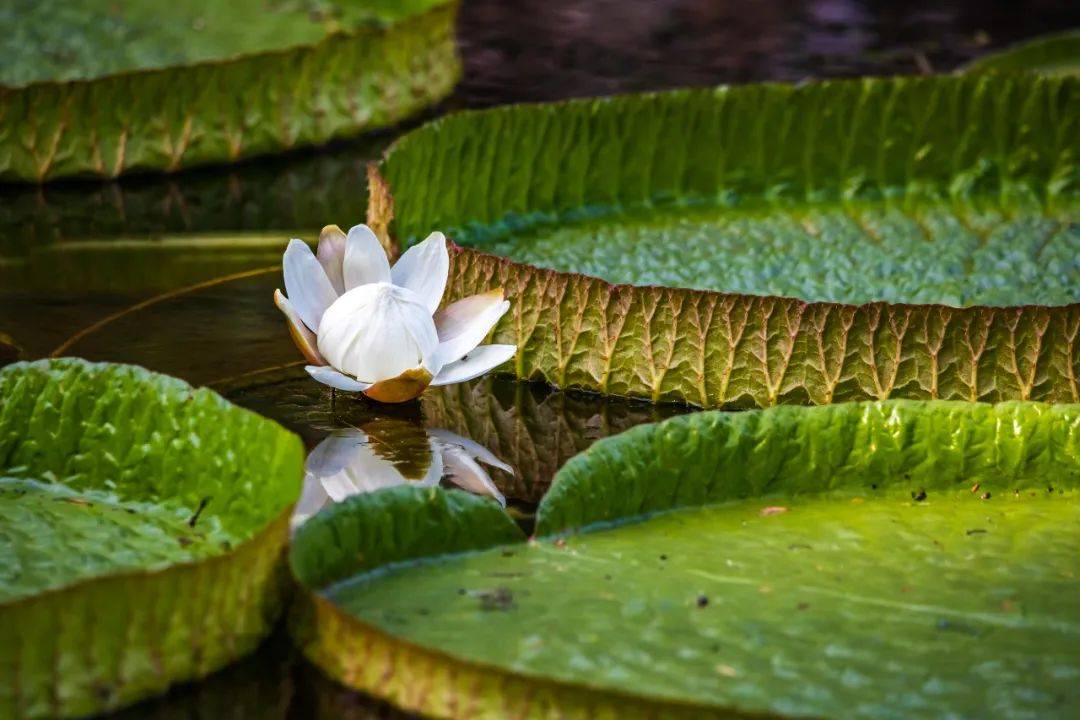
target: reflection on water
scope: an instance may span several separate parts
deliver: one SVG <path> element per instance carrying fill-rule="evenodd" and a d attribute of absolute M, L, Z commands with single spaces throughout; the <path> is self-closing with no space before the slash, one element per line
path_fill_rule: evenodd
<path fill-rule="evenodd" d="M 262 232 L 269 229 L 320 228 L 331 218 L 358 218 L 366 206 L 366 164 L 379 157 L 393 136 L 383 132 L 346 143 L 338 143 L 321 152 L 306 150 L 223 168 L 197 169 L 174 175 L 138 175 L 105 182 L 66 181 L 41 185 L 0 185 L 0 250 L 64 241 L 123 237 L 148 239 L 185 234 Z"/>
<path fill-rule="evenodd" d="M 317 448 L 329 438 L 344 437 L 325 451 L 328 455 L 356 442 L 358 428 L 363 436 L 376 427 L 380 435 L 376 447 L 360 444 L 381 463 L 396 463 L 395 471 L 413 481 L 436 483 L 428 474 L 434 461 L 431 445 L 439 446 L 444 474 L 475 472 L 464 457 L 470 454 L 488 467 L 482 471 L 509 504 L 525 511 L 533 509 L 543 495 L 557 470 L 571 457 L 598 440 L 646 422 L 654 422 L 691 409 L 680 405 L 655 405 L 581 393 L 556 391 L 543 385 L 490 376 L 461 384 L 428 389 L 418 401 L 396 406 L 379 405 L 359 395 L 335 394 L 312 380 L 299 367 L 269 375 L 271 382 L 260 383 L 257 375 L 247 387 L 222 387 L 229 400 L 272 418 L 302 436 L 308 446 Z M 341 463 L 336 460 L 324 465 L 332 469 Z M 480 488 L 482 482 L 467 489 Z"/>
<path fill-rule="evenodd" d="M 294 529 L 330 503 L 340 502 L 353 495 L 405 484 L 427 487 L 437 485 L 442 481 L 476 494 L 489 496 L 505 507 L 505 498 L 495 485 L 484 465 L 497 468 L 512 475 L 514 470 L 476 442 L 442 429 L 429 430 L 404 420 L 384 419 L 372 421 L 361 427 L 334 431 L 311 451 L 305 464 L 305 480 L 302 494 L 293 514 L 292 523 Z"/>

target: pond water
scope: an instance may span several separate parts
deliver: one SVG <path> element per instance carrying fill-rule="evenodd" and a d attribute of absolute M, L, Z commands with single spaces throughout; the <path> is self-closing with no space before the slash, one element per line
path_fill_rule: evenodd
<path fill-rule="evenodd" d="M 306 378 L 271 296 L 280 281 L 280 254 L 290 236 L 312 239 L 326 223 L 349 225 L 362 221 L 365 209 L 365 168 L 402 129 L 316 151 L 172 176 L 0 188 L 0 362 L 62 354 L 139 364 L 216 388 L 240 404 L 278 420 L 331 460 L 343 444 L 360 448 L 408 481 L 441 481 L 499 493 L 525 528 L 553 473 L 565 460 L 598 438 L 684 410 L 607 400 L 494 378 L 430 392 L 418 403 L 388 409 L 338 396 Z M 1080 24 L 1080 8 L 1069 2 L 987 4 L 973 0 L 870 3 L 846 0 L 719 3 L 708 0 L 471 0 L 464 3 L 459 29 L 466 74 L 456 94 L 430 116 L 465 107 L 729 82 L 948 71 L 975 56 L 1027 37 Z M 125 718 L 218 718 L 398 717 L 397 712 L 337 687 L 300 662 L 279 633 L 255 656 L 204 681 L 118 715 Z M 348 467 L 328 461 L 328 474 L 355 481 Z"/>

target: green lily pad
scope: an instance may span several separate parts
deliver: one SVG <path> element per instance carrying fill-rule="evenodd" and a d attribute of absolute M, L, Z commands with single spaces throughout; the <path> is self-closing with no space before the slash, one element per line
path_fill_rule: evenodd
<path fill-rule="evenodd" d="M 306 2 L 249 0 L 221 3 L 210 0 L 165 4 L 140 0 L 17 1 L 0 10 L 0 51 L 6 59 L 0 69 L 0 101 L 7 110 L 0 122 L 0 179 L 37 181 L 70 176 L 112 177 L 138 170 L 173 170 L 320 143 L 395 123 L 447 95 L 461 72 L 452 33 L 457 4 L 454 0 L 381 0 Z"/>
<path fill-rule="evenodd" d="M 981 57 L 970 63 L 964 68 L 964 72 L 981 71 L 1029 71 L 1049 75 L 1080 75 L 1080 30 L 1073 30 L 1062 33 L 1045 36 L 1015 45 L 1004 50 Z"/>
<path fill-rule="evenodd" d="M 513 306 L 495 331 L 495 340 L 520 346 L 512 369 L 519 377 L 616 394 L 726 408 L 893 398 L 1079 402 L 1080 394 L 1080 80 L 1018 73 L 731 87 L 503 108 L 447 116 L 410 133 L 393 145 L 372 180 L 368 219 L 391 250 L 408 246 L 436 227 L 454 239 L 450 286 L 452 299 L 503 285 Z"/>
<path fill-rule="evenodd" d="M 10 365 L 0 372 L 0 717 L 76 716 L 106 711 L 160 692 L 173 682 L 201 677 L 254 648 L 274 622 L 285 593 L 280 563 L 287 536 L 289 515 L 300 489 L 304 451 L 299 439 L 268 420 L 229 404 L 216 394 L 136 367 L 64 359 Z"/>
<path fill-rule="evenodd" d="M 306 655 L 334 678 L 411 710 L 438 716 L 724 717 L 761 714 L 806 717 L 1072 717 L 1080 707 L 1080 609 L 1074 601 L 1080 553 L 1080 405 L 890 401 L 682 416 L 601 441 L 566 464 L 540 507 L 536 539 L 524 542 L 492 504 L 449 491 L 398 489 L 358 497 L 318 516 L 298 532 L 290 555 L 293 572 L 307 588 L 292 628 Z"/>

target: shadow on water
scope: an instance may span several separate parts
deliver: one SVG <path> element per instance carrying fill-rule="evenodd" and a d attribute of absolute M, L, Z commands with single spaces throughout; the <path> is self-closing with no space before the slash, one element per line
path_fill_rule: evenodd
<path fill-rule="evenodd" d="M 279 628 L 255 653 L 199 682 L 178 686 L 162 697 L 144 702 L 125 710 L 106 716 L 112 720 L 403 720 L 413 716 L 338 685 L 304 662 L 298 651 L 293 648 L 283 628 Z"/>

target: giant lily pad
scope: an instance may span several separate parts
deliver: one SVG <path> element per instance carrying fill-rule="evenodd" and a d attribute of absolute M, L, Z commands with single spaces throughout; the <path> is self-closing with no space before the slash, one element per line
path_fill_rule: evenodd
<path fill-rule="evenodd" d="M 255 647 L 277 617 L 285 589 L 281 563 L 291 508 L 300 491 L 304 449 L 297 438 L 270 421 L 229 404 L 218 395 L 136 367 L 65 360 L 13 364 L 0 371 L 0 718 L 85 715 L 121 706 L 163 690 L 172 682 L 202 676 Z"/>
<path fill-rule="evenodd" d="M 1080 708 L 1080 608 L 1075 601 L 1080 552 L 1080 406 L 1033 403 L 987 404 L 902 400 L 682 416 L 601 441 L 566 464 L 539 509 L 538 539 L 525 542 L 495 504 L 455 492 L 404 487 L 353 498 L 309 521 L 296 535 L 290 565 L 306 588 L 292 628 L 306 655 L 334 678 L 411 710 L 442 717 L 718 717 L 770 715 L 810 717 L 1072 717 Z"/>
<path fill-rule="evenodd" d="M 1050 35 L 1023 42 L 1001 51 L 984 56 L 967 65 L 964 71 L 1028 71 L 1051 75 L 1080 75 L 1080 29 L 1066 32 Z"/>
<path fill-rule="evenodd" d="M 615 394 L 725 407 L 893 398 L 1080 402 L 1080 79 L 1076 78 L 978 74 L 969 76 L 743 86 L 503 108 L 448 116 L 402 137 L 373 174 L 368 219 L 393 253 L 438 227 L 454 240 L 450 298 L 504 286 L 514 309 L 495 330 L 495 341 L 519 344 L 513 370 L 518 376 Z"/>
<path fill-rule="evenodd" d="M 194 1 L 168 4 L 141 0 L 19 0 L 0 9 L 0 104 L 6 109 L 0 122 L 0 179 L 38 181 L 67 176 L 113 177 L 135 170 L 171 170 L 314 144 L 394 123 L 448 94 L 460 72 L 453 35 L 456 0 L 429 0 L 296 3 L 277 0 Z"/>

